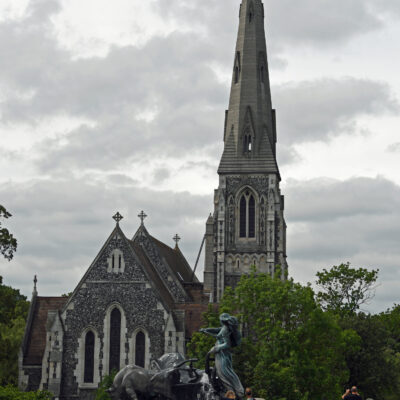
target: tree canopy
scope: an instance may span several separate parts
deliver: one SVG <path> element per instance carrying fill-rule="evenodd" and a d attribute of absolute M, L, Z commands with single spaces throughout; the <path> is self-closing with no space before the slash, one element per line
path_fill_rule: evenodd
<path fill-rule="evenodd" d="M 2 227 L 2 219 L 8 219 L 13 215 L 6 210 L 7 209 L 0 204 L 0 252 L 7 260 L 11 261 L 17 248 L 17 241 L 15 237 L 10 233 L 8 229 Z"/>
<path fill-rule="evenodd" d="M 338 313 L 344 313 L 348 312 L 352 313 L 360 309 L 360 306 L 366 303 L 373 298 L 375 286 L 378 276 L 379 270 L 374 270 L 370 271 L 364 268 L 351 268 L 349 263 L 334 266 L 329 270 L 324 269 L 323 271 L 317 273 L 317 286 L 322 290 L 318 293 L 317 297 L 323 309 L 332 311 Z"/>
<path fill-rule="evenodd" d="M 2 278 L 0 275 L 0 385 L 17 384 L 18 380 L 18 354 L 24 332 L 26 318 L 29 306 L 29 302 L 27 301 L 26 297 L 21 294 L 19 290 L 7 286 L 2 283 Z"/>
<path fill-rule="evenodd" d="M 240 350 L 234 355 L 235 367 L 244 385 L 253 387 L 258 396 L 273 399 L 299 400 L 324 398 L 335 400 L 341 393 L 341 384 L 348 379 L 343 351 L 346 345 L 346 335 L 340 328 L 334 315 L 324 312 L 314 299 L 314 292 L 310 286 L 303 286 L 291 280 L 281 281 L 279 270 L 273 278 L 267 274 L 258 274 L 254 271 L 248 276 L 243 276 L 235 290 L 227 289 L 221 303 L 220 312 L 229 312 L 236 315 L 243 327 L 244 336 Z M 189 347 L 190 355 L 199 355 L 203 358 L 213 343 L 208 343 L 198 335 L 194 335 Z M 215 310 L 210 309 L 206 316 L 207 326 L 220 326 Z"/>

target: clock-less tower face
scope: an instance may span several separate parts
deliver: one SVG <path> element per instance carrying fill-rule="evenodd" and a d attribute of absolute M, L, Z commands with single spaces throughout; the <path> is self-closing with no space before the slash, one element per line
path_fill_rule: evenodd
<path fill-rule="evenodd" d="M 284 200 L 280 193 L 280 175 L 276 159 L 276 122 L 275 111 L 272 107 L 264 26 L 264 6 L 261 0 L 243 0 L 240 9 L 240 20 L 233 69 L 229 108 L 226 112 L 224 138 L 224 148 L 218 171 L 220 177 L 214 200 L 214 212 L 207 221 L 206 232 L 206 250 L 204 276 L 204 287 L 210 294 L 214 301 L 219 301 L 226 286 L 235 286 L 241 275 L 249 272 L 254 265 L 258 271 L 274 274 L 277 264 L 281 266 L 283 277 L 287 269 L 286 256 L 286 225 L 284 219 Z"/>

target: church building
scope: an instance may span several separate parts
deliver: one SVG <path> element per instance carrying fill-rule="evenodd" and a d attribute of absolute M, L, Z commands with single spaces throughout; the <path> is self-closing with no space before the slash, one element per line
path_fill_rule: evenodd
<path fill-rule="evenodd" d="M 219 186 L 214 195 L 214 211 L 206 221 L 204 283 L 200 282 L 179 248 L 179 236 L 174 236 L 175 246 L 171 247 L 158 240 L 149 233 L 145 225 L 146 213 L 139 213 L 140 225 L 133 237 L 127 237 L 119 224 L 123 217 L 118 213 L 114 215 L 115 227 L 73 292 L 69 297 L 43 297 L 38 295 L 36 278 L 24 337 L 19 356 L 19 387 L 24 390 L 46 389 L 52 392 L 57 400 L 94 399 L 96 390 L 102 379 L 112 371 L 133 364 L 148 368 L 153 360 L 168 352 L 179 352 L 185 355 L 185 346 L 194 331 L 198 330 L 202 323 L 202 313 L 206 311 L 209 303 L 218 303 L 222 297 L 225 287 L 236 285 L 241 275 L 248 273 L 254 264 L 259 272 L 274 274 L 279 264 L 283 279 L 287 272 L 286 251 L 286 226 L 284 218 L 284 200 L 279 188 L 280 176 L 276 158 L 276 114 L 272 107 L 264 26 L 264 7 L 261 0 L 242 0 L 238 36 L 234 60 L 229 108 L 225 113 L 224 149 L 218 170 Z"/>

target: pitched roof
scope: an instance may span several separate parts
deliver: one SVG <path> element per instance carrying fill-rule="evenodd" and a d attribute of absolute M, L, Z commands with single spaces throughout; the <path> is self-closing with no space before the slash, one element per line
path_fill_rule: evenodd
<path fill-rule="evenodd" d="M 159 250 L 161 254 L 166 260 L 172 270 L 178 279 L 182 282 L 198 282 L 198 278 L 194 275 L 192 270 L 184 256 L 178 247 L 173 249 L 167 245 L 155 238 L 151 236 L 151 238 Z"/>
<path fill-rule="evenodd" d="M 141 264 L 145 269 L 145 271 L 149 277 L 149 278 L 154 285 L 158 294 L 160 295 L 161 299 L 165 302 L 169 309 L 172 309 L 174 304 L 174 300 L 167 288 L 165 286 L 160 276 L 148 258 L 145 252 L 140 245 L 136 242 L 131 241 L 131 245 L 135 254 L 139 260 Z"/>
<path fill-rule="evenodd" d="M 25 365 L 41 365 L 46 343 L 46 327 L 48 312 L 53 311 L 61 310 L 69 298 L 63 297 L 36 297 L 33 313 L 32 324 L 28 333 L 27 347 L 26 347 L 23 361 Z"/>

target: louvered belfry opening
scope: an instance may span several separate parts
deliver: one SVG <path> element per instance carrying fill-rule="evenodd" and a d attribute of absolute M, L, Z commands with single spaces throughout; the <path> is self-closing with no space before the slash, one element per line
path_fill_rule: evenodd
<path fill-rule="evenodd" d="M 121 313 L 118 308 L 114 308 L 111 313 L 110 324 L 110 352 L 109 373 L 113 370 L 119 371 L 120 367 L 120 354 L 121 322 Z"/>

